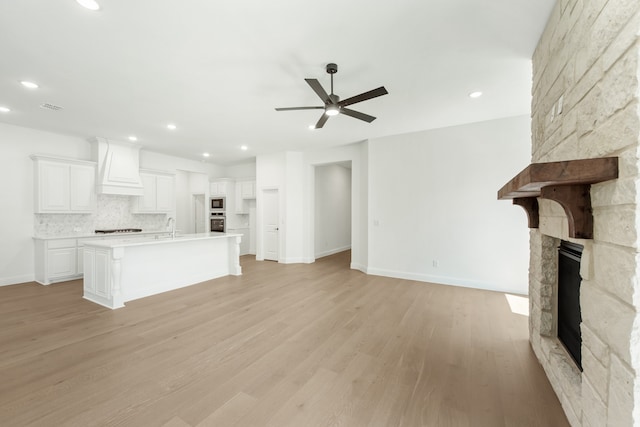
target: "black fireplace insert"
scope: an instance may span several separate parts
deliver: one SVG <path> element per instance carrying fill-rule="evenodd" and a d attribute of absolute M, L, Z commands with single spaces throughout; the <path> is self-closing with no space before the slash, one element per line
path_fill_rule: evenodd
<path fill-rule="evenodd" d="M 558 315 L 557 319 L 558 331 L 558 337 L 564 345 L 581 370 L 582 370 L 581 359 L 581 336 L 580 325 L 581 321 L 580 294 L 581 277 L 580 274 L 580 265 L 583 248 L 583 246 L 569 242 L 562 241 L 558 251 Z"/>

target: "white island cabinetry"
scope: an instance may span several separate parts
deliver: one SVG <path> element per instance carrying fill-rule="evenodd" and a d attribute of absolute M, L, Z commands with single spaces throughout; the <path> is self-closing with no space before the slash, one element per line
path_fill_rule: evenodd
<path fill-rule="evenodd" d="M 39 156 L 30 156 L 34 161 L 34 180 L 35 186 L 34 213 L 94 213 L 96 206 L 96 197 L 95 186 L 96 166 L 95 162 Z"/>
<path fill-rule="evenodd" d="M 123 239 L 102 242 L 96 241 L 86 242 L 84 248 L 84 298 L 96 303 L 112 309 L 123 307 L 125 302 L 176 289 L 228 275 L 242 275 L 239 260 L 240 235 L 221 233 L 200 233 L 174 237 L 139 239 Z"/>

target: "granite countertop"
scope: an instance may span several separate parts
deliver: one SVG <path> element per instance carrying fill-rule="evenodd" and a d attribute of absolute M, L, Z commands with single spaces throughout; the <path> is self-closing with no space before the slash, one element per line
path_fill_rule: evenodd
<path fill-rule="evenodd" d="M 130 236 L 117 239 L 101 240 L 94 240 L 85 243 L 85 246 L 92 246 L 106 248 L 152 245 L 165 244 L 210 239 L 230 238 L 231 237 L 242 236 L 242 234 L 230 233 L 211 232 L 207 233 L 179 234 L 173 237 L 169 234 L 154 237 L 132 238 Z"/>
<path fill-rule="evenodd" d="M 109 236 L 128 236 L 126 237 L 154 234 L 159 234 L 170 233 L 166 230 L 145 230 L 140 232 L 118 233 L 89 233 L 85 232 L 69 233 L 59 234 L 61 233 L 51 234 L 41 234 L 33 236 L 34 239 L 45 240 L 63 239 L 80 238 L 101 238 Z"/>

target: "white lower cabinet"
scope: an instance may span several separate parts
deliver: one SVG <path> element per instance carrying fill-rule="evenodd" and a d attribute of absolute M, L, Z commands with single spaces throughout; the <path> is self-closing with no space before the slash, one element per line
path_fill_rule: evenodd
<path fill-rule="evenodd" d="M 67 277 L 75 275 L 77 262 L 76 255 L 76 247 L 72 248 L 52 249 L 48 250 L 48 258 L 47 273 L 48 277 L 53 279 L 63 277 Z"/>
<path fill-rule="evenodd" d="M 78 279 L 83 277 L 85 260 L 84 253 L 85 249 L 83 244 L 88 240 L 95 240 L 116 239 L 126 237 L 122 235 L 106 235 L 102 236 L 76 238 L 65 238 L 35 239 L 35 281 L 44 285 L 48 285 L 52 283 Z M 163 233 L 147 233 L 140 235 L 126 235 L 127 238 L 137 238 L 152 237 L 158 234 L 165 234 Z"/>
<path fill-rule="evenodd" d="M 95 296 L 107 300 L 111 298 L 110 284 L 111 278 L 111 271 L 104 267 L 110 265 L 109 260 L 109 251 L 90 247 L 83 251 L 84 261 L 87 265 L 87 271 L 91 273 L 84 276 L 84 289 Z"/>
<path fill-rule="evenodd" d="M 76 239 L 38 240 L 35 242 L 35 280 L 40 283 L 47 285 L 54 282 L 73 279 L 77 274 L 77 254 Z"/>

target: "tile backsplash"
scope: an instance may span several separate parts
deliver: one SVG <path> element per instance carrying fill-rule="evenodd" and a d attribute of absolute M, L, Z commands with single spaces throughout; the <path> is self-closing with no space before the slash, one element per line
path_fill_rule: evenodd
<path fill-rule="evenodd" d="M 166 222 L 167 214 L 131 214 L 131 197 L 127 196 L 102 194 L 97 196 L 97 208 L 95 214 L 34 214 L 34 234 L 39 235 L 71 234 L 78 233 L 87 234 L 92 233 L 97 229 L 141 228 L 146 231 L 159 230 L 164 229 Z"/>

